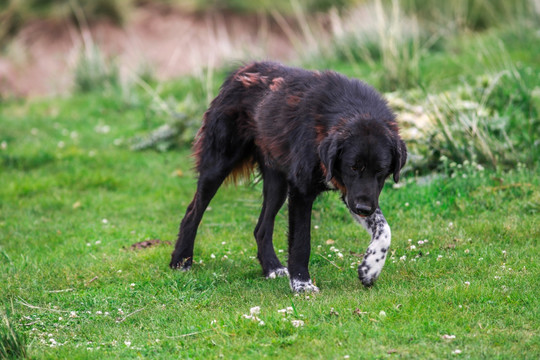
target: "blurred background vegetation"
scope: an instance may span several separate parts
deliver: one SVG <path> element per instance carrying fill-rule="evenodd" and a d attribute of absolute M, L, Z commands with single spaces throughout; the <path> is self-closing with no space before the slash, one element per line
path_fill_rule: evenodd
<path fill-rule="evenodd" d="M 7 0 L 0 4 L 0 43 L 4 48 L 28 22 L 39 20 L 72 22 L 82 30 L 91 24 L 105 20 L 121 27 L 126 25 L 135 9 L 149 5 L 161 7 L 165 13 L 171 9 L 196 15 L 214 13 L 264 17 L 281 30 L 297 55 L 289 63 L 310 68 L 329 68 L 364 80 L 384 92 L 398 114 L 411 154 L 408 170 L 420 173 L 449 169 L 448 164 L 466 162 L 480 166 L 512 168 L 519 163 L 535 165 L 540 157 L 540 0 L 464 0 L 442 1 L 416 0 L 261 0 Z M 159 123 L 152 129 L 146 129 L 132 143 L 132 149 L 139 150 L 151 148 L 163 151 L 189 144 L 200 124 L 201 116 L 228 71 L 227 66 L 205 66 L 183 78 L 165 81 L 155 79 L 151 66 L 146 66 L 128 79 L 122 78 L 117 61 L 103 52 L 99 45 L 86 37 L 73 71 L 74 93 L 105 93 L 122 98 L 126 105 L 144 107 Z M 250 60 L 241 53 L 237 58 Z"/>

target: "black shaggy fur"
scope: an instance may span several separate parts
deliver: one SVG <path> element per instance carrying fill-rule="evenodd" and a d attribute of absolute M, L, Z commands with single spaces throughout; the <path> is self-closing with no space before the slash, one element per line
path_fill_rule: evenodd
<path fill-rule="evenodd" d="M 386 178 L 391 174 L 396 182 L 406 159 L 406 148 L 399 136 L 395 117 L 383 99 L 373 88 L 362 82 L 331 71 L 319 72 L 287 67 L 271 62 L 259 62 L 249 64 L 237 70 L 228 77 L 206 112 L 194 146 L 194 152 L 199 179 L 196 193 L 183 218 L 170 266 L 174 268 L 188 269 L 192 266 L 194 242 L 198 226 L 209 203 L 224 180 L 229 176 L 236 177 L 255 169 L 259 170 L 264 181 L 262 210 L 254 232 L 258 247 L 258 257 L 265 276 L 284 268 L 276 256 L 272 242 L 275 216 L 288 196 L 289 202 L 289 250 L 288 269 L 292 280 L 309 281 L 308 262 L 310 254 L 310 220 L 313 201 L 323 191 L 335 188 L 340 190 L 346 204 L 352 212 L 362 217 L 369 216 L 378 208 L 378 198 Z"/>

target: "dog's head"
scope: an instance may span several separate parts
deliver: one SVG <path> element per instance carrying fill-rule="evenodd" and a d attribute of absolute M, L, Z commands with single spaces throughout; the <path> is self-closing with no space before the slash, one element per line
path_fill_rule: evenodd
<path fill-rule="evenodd" d="M 340 127 L 334 128 L 319 146 L 319 155 L 326 174 L 326 181 L 331 182 L 341 190 L 344 200 L 351 211 L 360 216 L 369 216 L 377 209 L 379 196 L 387 177 L 392 175 L 395 182 L 399 182 L 400 172 L 406 161 L 407 153 L 405 144 L 399 136 L 395 123 L 372 120 L 361 120 L 359 121 L 351 121 Z"/>

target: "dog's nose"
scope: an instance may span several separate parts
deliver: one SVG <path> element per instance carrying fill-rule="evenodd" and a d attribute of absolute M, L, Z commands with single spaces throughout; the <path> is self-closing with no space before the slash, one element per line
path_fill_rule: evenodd
<path fill-rule="evenodd" d="M 356 204 L 354 210 L 356 214 L 363 216 L 368 216 L 372 214 L 373 212 L 371 207 L 367 205 L 361 204 Z"/>

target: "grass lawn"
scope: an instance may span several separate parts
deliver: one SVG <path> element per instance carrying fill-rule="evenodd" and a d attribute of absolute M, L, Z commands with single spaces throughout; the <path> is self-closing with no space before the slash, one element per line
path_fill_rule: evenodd
<path fill-rule="evenodd" d="M 313 216 L 311 272 L 321 294 L 293 295 L 286 279 L 265 280 L 261 274 L 252 233 L 261 204 L 261 184 L 222 188 L 202 221 L 195 250 L 196 263 L 190 273 L 169 270 L 168 266 L 173 244 L 164 244 L 132 251 L 131 244 L 148 239 L 174 242 L 178 225 L 196 187 L 188 148 L 179 152 L 131 152 L 125 145 L 127 138 L 151 125 L 147 113 L 137 107 L 131 108 L 105 95 L 89 94 L 63 99 L 5 103 L 1 108 L 1 131 L 5 143 L 0 153 L 0 301 L 15 330 L 27 337 L 29 355 L 33 358 L 293 358 L 509 358 L 539 358 L 540 290 L 538 261 L 540 230 L 540 170 L 521 167 L 509 172 L 476 169 L 470 165 L 455 169 L 455 177 L 416 178 L 409 173 L 400 189 L 388 184 L 381 197 L 381 206 L 393 231 L 392 254 L 377 284 L 371 289 L 362 288 L 355 270 L 370 237 L 354 223 L 336 193 L 324 194 L 315 204 Z M 286 208 L 278 215 L 275 245 L 282 260 L 286 261 Z M 242 316 L 258 305 L 264 325 Z"/>

